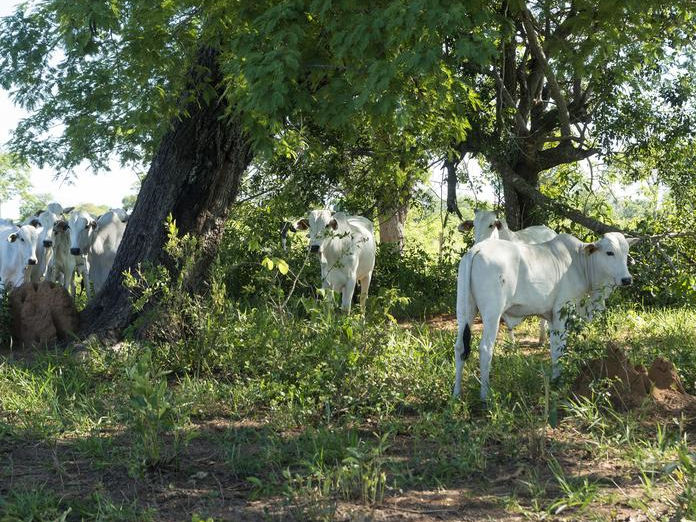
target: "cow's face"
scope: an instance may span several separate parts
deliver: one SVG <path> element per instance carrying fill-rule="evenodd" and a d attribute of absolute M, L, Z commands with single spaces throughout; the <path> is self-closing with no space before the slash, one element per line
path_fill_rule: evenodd
<path fill-rule="evenodd" d="M 38 249 L 44 248 L 47 249 L 53 247 L 54 235 L 54 225 L 59 219 L 57 215 L 49 210 L 46 210 L 39 213 L 37 217 L 42 226 L 40 234 Z"/>
<path fill-rule="evenodd" d="M 309 240 L 309 248 L 310 252 L 320 254 L 322 253 L 323 245 L 324 241 L 331 238 L 338 227 L 338 223 L 329 210 L 316 210 L 310 212 L 307 218 L 303 218 L 294 225 L 295 229 L 300 230 L 308 230 Z"/>
<path fill-rule="evenodd" d="M 61 245 L 70 244 L 70 228 L 68 222 L 64 219 L 60 219 L 56 221 L 53 227 L 52 234 L 53 240 L 55 245 Z"/>
<path fill-rule="evenodd" d="M 91 236 L 96 226 L 96 221 L 87 212 L 79 212 L 71 215 L 69 222 L 70 244 L 70 253 L 73 255 L 85 255 L 88 253 L 91 241 Z"/>
<path fill-rule="evenodd" d="M 611 232 L 606 234 L 599 240 L 586 246 L 585 251 L 590 257 L 595 278 L 610 286 L 626 286 L 632 284 L 632 277 L 629 272 L 627 263 L 629 248 L 630 244 L 636 243 L 637 239 L 632 238 L 626 239 L 623 234 L 615 232 Z"/>
<path fill-rule="evenodd" d="M 474 234 L 475 242 L 477 243 L 492 237 L 497 239 L 499 236 L 498 230 L 502 227 L 502 223 L 493 211 L 481 210 L 476 210 L 473 222 Z"/>
<path fill-rule="evenodd" d="M 13 247 L 19 251 L 19 258 L 24 265 L 37 265 L 37 247 L 41 226 L 37 219 L 30 224 L 21 226 L 17 231 L 11 233 L 6 240 L 11 243 Z"/>

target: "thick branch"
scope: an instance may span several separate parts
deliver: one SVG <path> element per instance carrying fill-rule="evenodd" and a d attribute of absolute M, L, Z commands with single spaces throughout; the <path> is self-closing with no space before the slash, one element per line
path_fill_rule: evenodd
<path fill-rule="evenodd" d="M 523 3 L 522 12 L 522 20 L 532 52 L 536 58 L 543 66 L 550 90 L 551 95 L 556 102 L 559 110 L 559 119 L 563 136 L 567 136 L 571 135 L 570 122 L 567 105 L 550 65 L 538 40 L 534 27 L 533 16 Z"/>
<path fill-rule="evenodd" d="M 569 140 L 564 141 L 555 147 L 538 151 L 536 165 L 540 171 L 544 171 L 559 165 L 583 160 L 600 152 L 599 149 L 593 148 L 586 149 L 573 147 Z"/>
<path fill-rule="evenodd" d="M 622 232 L 626 234 L 635 236 L 635 234 L 628 233 L 615 226 L 606 224 L 583 214 L 577 210 L 564 204 L 554 200 L 543 194 L 529 184 L 512 169 L 505 161 L 494 159 L 492 162 L 497 171 L 501 173 L 505 181 L 509 183 L 514 187 L 516 191 L 524 195 L 538 204 L 557 214 L 561 215 L 593 231 L 598 234 L 603 234 L 609 232 Z"/>

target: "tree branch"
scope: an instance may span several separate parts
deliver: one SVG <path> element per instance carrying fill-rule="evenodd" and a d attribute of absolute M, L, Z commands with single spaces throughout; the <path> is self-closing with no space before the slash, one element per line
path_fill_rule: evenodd
<path fill-rule="evenodd" d="M 521 193 L 539 205 L 548 209 L 555 213 L 563 216 L 587 228 L 600 235 L 609 232 L 621 232 L 635 237 L 637 235 L 623 230 L 615 226 L 607 224 L 585 215 L 573 208 L 554 200 L 543 194 L 526 182 L 522 177 L 515 173 L 511 166 L 504 161 L 494 158 L 492 163 L 496 170 L 502 174 L 505 180 L 513 186 L 517 192 Z"/>
<path fill-rule="evenodd" d="M 542 48 L 538 40 L 534 26 L 534 17 L 523 2 L 522 9 L 522 20 L 532 52 L 537 60 L 541 63 L 544 69 L 551 95 L 555 100 L 559 110 L 559 117 L 562 135 L 567 137 L 571 134 L 569 114 L 566 101 L 562 93 Z"/>

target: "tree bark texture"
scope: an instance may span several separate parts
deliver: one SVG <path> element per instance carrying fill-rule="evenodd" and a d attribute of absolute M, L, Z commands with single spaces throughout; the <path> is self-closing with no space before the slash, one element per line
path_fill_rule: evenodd
<path fill-rule="evenodd" d="M 239 121 L 227 115 L 229 108 L 222 92 L 217 50 L 207 48 L 200 51 L 198 62 L 191 72 L 191 92 L 196 94 L 186 106 L 185 116 L 175 121 L 172 128 L 163 138 L 140 191 L 113 266 L 104 287 L 89 303 L 81 315 L 82 335 L 96 334 L 103 338 L 118 338 L 122 329 L 129 325 L 134 318 L 128 297 L 128 291 L 123 285 L 123 272 L 147 262 L 168 264 L 163 249 L 166 240 L 165 221 L 169 213 L 173 216 L 181 235 L 189 233 L 197 237 L 200 252 L 186 283 L 191 292 L 204 292 L 205 280 L 218 249 L 229 209 L 236 197 L 240 181 L 252 157 L 249 145 Z M 195 87 L 206 83 L 216 89 L 217 96 L 211 100 L 205 99 Z"/>
<path fill-rule="evenodd" d="M 408 205 L 405 204 L 395 209 L 390 209 L 380 214 L 379 220 L 380 244 L 391 243 L 395 245 L 399 253 L 402 253 L 405 241 L 404 227 L 407 215 Z"/>

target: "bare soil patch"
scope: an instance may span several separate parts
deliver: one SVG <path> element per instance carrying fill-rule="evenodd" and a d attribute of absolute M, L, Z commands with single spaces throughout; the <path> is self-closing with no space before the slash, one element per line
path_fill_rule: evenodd
<path fill-rule="evenodd" d="M 626 410 L 641 407 L 647 408 L 658 418 L 671 417 L 684 414 L 691 423 L 696 419 L 696 397 L 686 393 L 673 364 L 669 361 L 660 357 L 654 360 L 649 369 L 639 365 L 634 367 L 628 359 L 625 348 L 616 343 L 612 343 L 607 346 L 605 355 L 601 358 L 590 360 L 581 372 L 573 386 L 573 393 L 580 397 L 591 397 L 597 382 L 603 380 L 607 381 L 611 401 L 614 407 Z"/>

